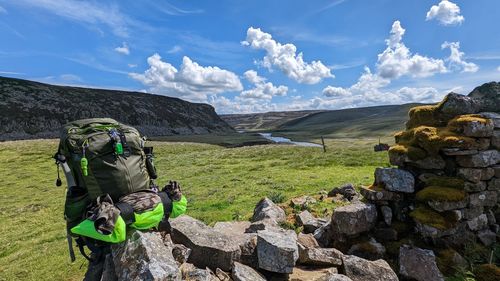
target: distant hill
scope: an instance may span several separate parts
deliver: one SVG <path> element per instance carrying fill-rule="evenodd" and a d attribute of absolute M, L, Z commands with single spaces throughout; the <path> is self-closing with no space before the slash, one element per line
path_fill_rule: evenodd
<path fill-rule="evenodd" d="M 259 131 L 272 130 L 280 126 L 289 121 L 316 113 L 325 111 L 323 110 L 306 110 L 304 111 L 296 111 L 274 112 L 261 113 L 239 114 L 232 114 L 220 115 L 223 120 L 224 120 L 234 128 L 237 130 L 252 131 Z"/>
<path fill-rule="evenodd" d="M 337 110 L 310 112 L 285 112 L 257 114 L 221 116 L 236 128 L 255 128 L 265 131 L 271 132 L 275 135 L 282 135 L 295 140 L 308 140 L 317 139 L 322 136 L 330 138 L 389 137 L 396 131 L 403 129 L 404 125 L 408 118 L 408 110 L 413 107 L 421 104 L 414 103 L 410 104 L 379 106 Z M 276 118 L 283 116 L 281 121 L 277 120 L 273 120 L 273 122 L 266 121 L 259 124 L 260 120 L 270 120 L 269 116 Z M 235 124 L 233 120 L 242 120 L 243 124 Z M 249 122 L 253 120 L 258 123 L 253 124 Z"/>
<path fill-rule="evenodd" d="M 109 117 L 133 126 L 147 136 L 158 136 L 215 133 L 231 133 L 235 130 L 217 115 L 213 107 L 207 104 L 192 103 L 176 98 L 137 92 L 133 92 L 50 85 L 26 80 L 0 77 L 0 140 L 6 140 L 59 137 L 59 128 L 68 121 L 86 118 L 103 117 Z"/>

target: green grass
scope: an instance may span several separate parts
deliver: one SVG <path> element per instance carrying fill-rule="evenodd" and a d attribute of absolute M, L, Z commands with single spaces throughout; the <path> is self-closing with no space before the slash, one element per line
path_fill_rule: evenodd
<path fill-rule="evenodd" d="M 170 179 L 180 181 L 189 202 L 188 214 L 209 223 L 234 219 L 250 219 L 255 203 L 262 197 L 280 192 L 286 200 L 298 195 L 315 195 L 321 190 L 329 190 L 333 187 L 349 182 L 356 184 L 372 184 L 374 167 L 388 165 L 387 153 L 374 153 L 372 147 L 376 139 L 364 140 L 349 140 L 327 141 L 328 151 L 324 154 L 321 148 L 271 145 L 233 148 L 205 144 L 154 142 L 157 166 L 160 177 L 157 182 L 163 186 Z M 55 187 L 56 167 L 51 158 L 57 146 L 56 140 L 36 140 L 0 143 L 0 217 L 2 224 L 0 231 L 0 280 L 82 280 L 87 261 L 78 256 L 76 262 L 71 264 L 68 257 L 63 216 L 64 188 Z M 328 208 L 328 204 L 320 202 L 317 207 Z"/>

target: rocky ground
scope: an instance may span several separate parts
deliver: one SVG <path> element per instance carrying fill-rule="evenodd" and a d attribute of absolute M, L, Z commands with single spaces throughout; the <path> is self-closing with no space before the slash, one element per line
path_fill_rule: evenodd
<path fill-rule="evenodd" d="M 406 130 L 396 134 L 396 144 L 389 152 L 392 164 L 399 167 L 376 168 L 374 185 L 359 188 L 349 184 L 312 196 L 300 196 L 278 206 L 266 197 L 258 202 L 251 221 L 218 222 L 212 227 L 185 215 L 171 221 L 171 232 L 163 233 L 133 231 L 126 242 L 113 246 L 104 263 L 104 274 L 101 280 L 344 280 L 362 281 L 413 280 L 421 281 L 460 280 L 500 280 L 500 248 L 497 243 L 499 239 L 500 203 L 500 84 L 490 83 L 477 88 L 468 96 L 450 94 L 438 105 L 412 108 Z M 319 200 L 339 203 L 330 217 L 318 218 L 309 213 L 309 205 Z"/>

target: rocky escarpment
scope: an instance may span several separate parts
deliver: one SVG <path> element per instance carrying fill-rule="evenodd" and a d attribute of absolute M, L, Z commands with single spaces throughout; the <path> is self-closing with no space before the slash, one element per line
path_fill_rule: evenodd
<path fill-rule="evenodd" d="M 50 85 L 24 80 L 0 77 L 0 140 L 7 140 L 58 137 L 61 126 L 70 121 L 87 118 L 108 117 L 135 127 L 144 135 L 151 136 L 232 132 L 232 128 L 216 114 L 213 107 L 207 104 L 200 104 L 192 103 L 176 98 L 136 92 L 96 89 Z"/>

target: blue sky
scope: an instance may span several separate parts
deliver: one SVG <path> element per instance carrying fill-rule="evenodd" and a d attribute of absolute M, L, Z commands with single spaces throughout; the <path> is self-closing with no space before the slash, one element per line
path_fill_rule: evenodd
<path fill-rule="evenodd" d="M 412 102 L 435 102 L 451 91 L 466 94 L 477 85 L 500 79 L 500 0 L 464 1 L 414 0 L 254 1 L 174 1 L 156 0 L 134 1 L 0 0 L 0 75 L 58 84 L 144 91 L 212 104 L 219 113 L 234 113 L 308 109 L 332 109 Z"/>

